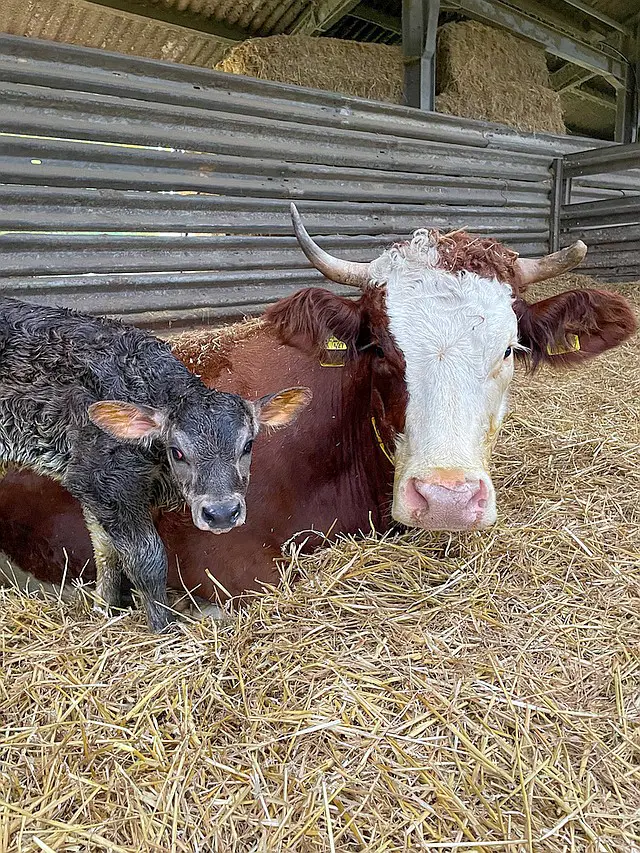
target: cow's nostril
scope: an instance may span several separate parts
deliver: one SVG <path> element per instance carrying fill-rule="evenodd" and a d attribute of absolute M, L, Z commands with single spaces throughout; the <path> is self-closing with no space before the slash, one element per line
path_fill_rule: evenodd
<path fill-rule="evenodd" d="M 236 505 L 235 509 L 233 509 L 228 519 L 233 523 L 237 521 L 240 515 L 241 511 L 241 506 L 239 502 Z"/>

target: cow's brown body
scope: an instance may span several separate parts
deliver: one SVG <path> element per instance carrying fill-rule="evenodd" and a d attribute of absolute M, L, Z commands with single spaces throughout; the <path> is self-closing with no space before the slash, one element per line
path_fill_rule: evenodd
<path fill-rule="evenodd" d="M 156 522 L 169 556 L 169 586 L 196 590 L 199 596 L 225 598 L 224 590 L 235 596 L 264 582 L 277 582 L 276 558 L 281 554 L 283 542 L 302 530 L 296 541 L 310 548 L 323 540 L 309 531 L 355 533 L 372 527 L 382 531 L 392 522 L 388 511 L 394 470 L 378 444 L 371 422 L 371 354 L 350 361 L 343 367 L 323 367 L 315 347 L 311 353 L 283 343 L 272 325 L 266 324 L 253 329 L 247 337 L 225 336 L 221 349 L 202 346 L 213 334 L 188 336 L 177 348 L 175 353 L 209 385 L 255 397 L 288 384 L 303 384 L 313 388 L 314 400 L 287 431 L 261 435 L 254 448 L 253 473 L 247 497 L 247 524 L 220 538 L 194 528 L 189 512 L 163 513 Z M 85 566 L 84 577 L 91 579 L 94 574 L 90 542 L 79 506 L 58 484 L 28 472 L 10 471 L 0 483 L 0 548 L 24 570 L 46 581 L 59 581 L 66 566 L 69 577 L 78 576 Z"/>

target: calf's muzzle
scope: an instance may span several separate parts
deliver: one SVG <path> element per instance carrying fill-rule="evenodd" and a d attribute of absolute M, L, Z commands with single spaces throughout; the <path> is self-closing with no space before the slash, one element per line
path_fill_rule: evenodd
<path fill-rule="evenodd" d="M 202 530 L 215 533 L 225 533 L 244 523 L 246 515 L 246 508 L 244 499 L 238 493 L 227 498 L 218 500 L 213 500 L 206 496 L 192 503 L 192 516 L 195 526 Z"/>

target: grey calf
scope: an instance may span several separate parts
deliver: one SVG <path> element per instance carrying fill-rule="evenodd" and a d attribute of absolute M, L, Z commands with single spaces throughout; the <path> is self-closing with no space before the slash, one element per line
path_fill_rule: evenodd
<path fill-rule="evenodd" d="M 112 320 L 94 318 L 65 309 L 39 307 L 0 296 L 0 464 L 14 463 L 60 481 L 81 504 L 93 544 L 97 571 L 97 593 L 107 606 L 118 604 L 122 570 L 143 596 L 151 629 L 159 632 L 173 620 L 166 597 L 167 554 L 151 520 L 153 508 L 175 508 L 188 503 L 196 526 L 220 534 L 244 522 L 252 443 L 261 425 L 284 426 L 311 400 L 308 389 L 292 388 L 253 402 L 208 388 L 175 357 L 165 343 L 140 330 Z"/>

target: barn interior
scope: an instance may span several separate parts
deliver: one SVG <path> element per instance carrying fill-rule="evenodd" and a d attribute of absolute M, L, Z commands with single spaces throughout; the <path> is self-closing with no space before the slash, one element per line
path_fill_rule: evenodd
<path fill-rule="evenodd" d="M 233 48 L 248 40 L 282 36 L 326 37 L 366 44 L 403 45 L 403 0 L 236 0 L 42 0 L 5 0 L 0 15 L 0 32 L 67 43 L 213 69 Z M 638 29 L 640 16 L 635 0 L 526 0 L 511 3 L 500 0 L 430 0 L 404 0 L 405 57 L 423 53 L 427 32 L 461 21 L 475 21 L 513 34 L 544 48 L 550 76 L 548 87 L 558 94 L 567 131 L 581 136 L 629 142 L 634 140 L 637 126 Z M 424 96 L 431 101 L 446 84 L 438 76 L 436 64 L 434 91 Z M 408 92 L 408 103 L 420 105 L 418 90 Z M 343 94 L 355 94 L 342 79 Z M 475 68 L 475 76 L 481 77 L 487 66 Z"/>
<path fill-rule="evenodd" d="M 0 555 L 7 588 L 0 588 L 0 849 L 5 853 L 401 853 L 415 850 L 454 853 L 638 853 L 640 842 L 640 351 L 637 337 L 578 371 L 516 371 L 511 412 L 499 437 L 491 472 L 499 494 L 500 520 L 489 532 L 348 536 L 308 557 L 288 546 L 280 586 L 259 592 L 245 610 L 227 609 L 221 621 L 201 620 L 194 604 L 177 634 L 152 637 L 137 610 L 98 618 L 83 574 L 44 596 Z M 580 269 L 532 288 L 532 301 L 572 288 L 608 288 L 627 297 L 640 317 L 640 170 L 638 103 L 640 9 L 637 0 L 365 0 L 4 0 L 0 5 L 0 290 L 24 299 L 120 317 L 166 335 L 192 326 L 216 327 L 260 314 L 266 305 L 305 286 L 325 286 L 346 294 L 309 268 L 292 235 L 288 204 L 294 199 L 319 245 L 348 259 L 365 260 L 422 224 L 495 236 L 527 257 L 582 238 L 591 249 Z M 194 591 L 179 591 L 187 607 Z"/>

